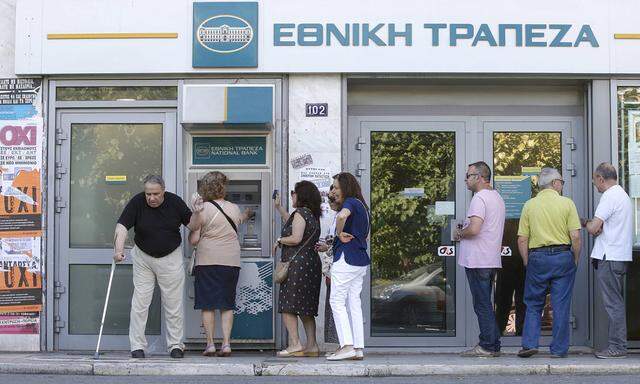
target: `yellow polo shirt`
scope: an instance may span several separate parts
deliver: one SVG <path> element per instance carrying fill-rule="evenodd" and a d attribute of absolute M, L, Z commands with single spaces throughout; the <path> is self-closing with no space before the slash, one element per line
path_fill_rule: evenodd
<path fill-rule="evenodd" d="M 545 189 L 540 191 L 536 197 L 529 200 L 525 203 L 521 214 L 518 231 L 518 235 L 528 237 L 528 248 L 535 248 L 553 245 L 571 245 L 569 233 L 572 230 L 579 230 L 581 227 L 580 220 L 574 202 L 569 198 L 562 196 L 552 189 Z"/>

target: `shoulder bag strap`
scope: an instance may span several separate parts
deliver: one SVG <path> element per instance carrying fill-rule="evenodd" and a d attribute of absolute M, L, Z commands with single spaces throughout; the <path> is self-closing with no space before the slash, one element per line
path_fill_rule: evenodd
<path fill-rule="evenodd" d="M 313 237 L 318 230 L 318 228 L 317 226 L 310 236 L 304 243 L 301 247 L 299 247 L 295 254 L 289 259 L 289 262 L 293 260 L 299 253 L 309 242 Z"/>
<path fill-rule="evenodd" d="M 211 203 L 218 208 L 218 209 L 225 217 L 236 233 L 237 235 L 238 231 L 236 224 L 233 221 L 224 211 L 217 202 L 216 202 L 212 200 Z"/>

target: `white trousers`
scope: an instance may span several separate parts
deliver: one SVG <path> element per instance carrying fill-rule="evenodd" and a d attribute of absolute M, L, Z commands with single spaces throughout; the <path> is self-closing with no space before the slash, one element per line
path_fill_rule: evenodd
<path fill-rule="evenodd" d="M 183 294 L 185 279 L 182 250 L 180 246 L 170 254 L 161 258 L 155 258 L 134 247 L 132 251 L 134 293 L 132 298 L 131 305 L 129 335 L 131 351 L 140 349 L 145 350 L 147 346 L 145 332 L 149 309 L 153 296 L 156 279 L 159 285 L 161 296 L 161 302 L 165 317 L 167 350 L 169 351 L 174 348 L 184 349 L 183 338 L 184 331 L 183 308 Z"/>
<path fill-rule="evenodd" d="M 361 300 L 361 294 L 363 282 L 367 270 L 367 266 L 353 266 L 346 263 L 343 253 L 339 260 L 333 263 L 331 270 L 331 286 L 330 303 L 338 337 L 341 347 L 348 345 L 352 345 L 356 348 L 364 348 L 364 327 Z"/>

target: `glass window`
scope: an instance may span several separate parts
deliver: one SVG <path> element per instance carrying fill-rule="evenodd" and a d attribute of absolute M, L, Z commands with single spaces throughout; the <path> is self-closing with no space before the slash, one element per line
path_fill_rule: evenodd
<path fill-rule="evenodd" d="M 455 336 L 455 257 L 438 257 L 438 246 L 451 244 L 449 222 L 454 217 L 436 213 L 436 204 L 451 205 L 455 202 L 455 177 L 456 165 L 454 132 L 371 132 L 371 198 L 372 220 L 371 247 L 371 336 Z"/>
<path fill-rule="evenodd" d="M 633 261 L 628 271 L 625 297 L 627 302 L 627 307 L 632 308 L 640 299 L 640 284 L 636 283 L 640 280 L 640 245 L 638 235 L 638 219 L 640 192 L 640 86 L 636 87 L 618 87 L 617 92 L 618 141 L 619 179 L 620 183 L 631 196 L 634 208 L 634 236 Z M 627 311 L 628 340 L 640 340 L 640 317 L 634 315 L 634 311 Z"/>
<path fill-rule="evenodd" d="M 69 334 L 82 335 L 98 335 L 110 272 L 110 265 L 70 265 L 69 298 Z M 118 265 L 115 271 L 112 285 L 103 334 L 108 335 L 128 335 L 131 303 L 131 298 L 133 294 L 132 265 Z M 156 286 L 150 308 L 147 323 L 146 334 L 153 335 L 159 335 L 161 328 L 160 293 Z"/>
<path fill-rule="evenodd" d="M 511 256 L 502 256 L 502 269 L 498 270 L 495 289 L 496 320 L 503 335 L 521 336 L 524 322 L 525 306 L 523 299 L 524 291 L 525 269 L 517 245 L 517 235 L 520 214 L 524 203 L 538 193 L 537 178 L 542 167 L 551 167 L 561 170 L 562 158 L 561 132 L 493 132 L 493 155 L 494 185 L 504 199 L 506 207 L 506 218 L 502 245 L 510 248 Z M 552 311 L 549 294 L 547 297 L 542 322 L 542 334 L 551 335 Z"/>
<path fill-rule="evenodd" d="M 177 86 L 104 86 L 102 87 L 60 87 L 56 88 L 56 101 L 130 101 L 153 100 L 177 100 Z"/>
<path fill-rule="evenodd" d="M 127 202 L 136 194 L 142 191 L 141 183 L 147 174 L 162 174 L 162 124 L 71 124 L 71 131 L 70 224 L 69 244 L 74 248 L 113 248 L 113 232 L 118 218 Z M 132 245 L 132 234 L 128 238 L 128 246 Z"/>

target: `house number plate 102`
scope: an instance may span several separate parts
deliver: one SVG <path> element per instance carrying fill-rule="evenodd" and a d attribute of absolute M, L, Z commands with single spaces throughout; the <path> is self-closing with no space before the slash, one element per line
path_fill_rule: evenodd
<path fill-rule="evenodd" d="M 306 111 L 306 117 L 327 117 L 328 115 L 328 103 L 306 103 L 305 109 Z"/>

